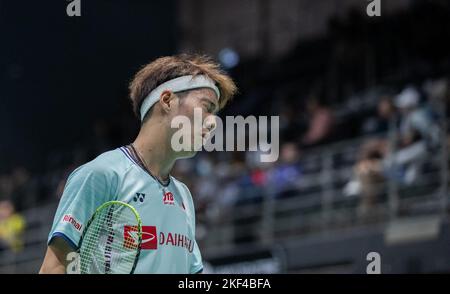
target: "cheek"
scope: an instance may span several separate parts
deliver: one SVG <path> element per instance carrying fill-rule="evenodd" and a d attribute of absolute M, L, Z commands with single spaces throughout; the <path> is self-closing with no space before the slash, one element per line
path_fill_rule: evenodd
<path fill-rule="evenodd" d="M 206 113 L 204 108 L 203 106 L 196 103 L 192 103 L 192 104 L 183 105 L 180 109 L 179 114 L 188 117 L 191 122 L 194 123 L 194 121 L 198 122 L 203 123 L 208 114 L 209 113 Z"/>
<path fill-rule="evenodd" d="M 204 129 L 207 128 L 207 124 L 215 126 L 216 125 L 215 120 L 215 116 L 208 113 L 206 111 L 203 104 L 194 99 L 190 99 L 188 98 L 180 103 L 178 110 L 176 115 L 181 115 L 189 119 L 191 126 L 191 132 L 192 138 L 202 135 Z"/>
<path fill-rule="evenodd" d="M 193 119 L 194 115 L 194 109 L 199 106 L 197 105 L 194 103 L 193 103 L 192 99 L 186 99 L 186 100 L 181 102 L 178 108 L 178 112 L 177 110 L 178 115 L 182 115 L 188 117 L 190 120 Z"/>

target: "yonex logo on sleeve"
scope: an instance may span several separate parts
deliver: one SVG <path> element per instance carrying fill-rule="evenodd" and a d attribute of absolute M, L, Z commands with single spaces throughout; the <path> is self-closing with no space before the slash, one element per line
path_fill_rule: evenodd
<path fill-rule="evenodd" d="M 71 215 L 69 214 L 65 214 L 67 215 L 64 215 L 61 221 L 62 222 L 66 222 L 71 224 L 76 230 L 81 232 L 82 224 L 78 221 Z"/>

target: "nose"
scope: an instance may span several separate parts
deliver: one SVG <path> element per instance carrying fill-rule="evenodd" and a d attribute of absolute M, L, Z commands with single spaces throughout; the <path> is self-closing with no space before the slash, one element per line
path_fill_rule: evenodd
<path fill-rule="evenodd" d="M 216 127 L 216 121 L 214 116 L 209 116 L 205 119 L 205 123 L 204 125 L 208 132 L 209 132 L 213 131 Z"/>

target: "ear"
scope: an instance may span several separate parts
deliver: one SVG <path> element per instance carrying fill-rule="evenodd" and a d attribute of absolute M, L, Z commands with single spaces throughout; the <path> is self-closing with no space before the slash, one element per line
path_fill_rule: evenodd
<path fill-rule="evenodd" d="M 175 101 L 176 97 L 176 95 L 172 92 L 168 90 L 161 92 L 160 100 L 159 100 L 161 105 L 164 112 L 170 112 L 170 111 L 173 106 L 173 102 Z"/>

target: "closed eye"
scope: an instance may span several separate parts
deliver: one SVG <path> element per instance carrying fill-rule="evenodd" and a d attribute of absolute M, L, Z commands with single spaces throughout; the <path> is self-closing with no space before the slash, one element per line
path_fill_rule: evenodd
<path fill-rule="evenodd" d="M 208 113 L 215 114 L 218 110 L 218 106 L 209 99 L 204 97 L 205 98 L 202 98 L 205 108 Z"/>
<path fill-rule="evenodd" d="M 216 107 L 215 106 L 213 103 L 206 103 L 205 106 L 205 108 L 207 112 L 212 114 L 215 110 Z"/>
<path fill-rule="evenodd" d="M 209 113 L 213 113 L 215 109 L 215 105 L 212 103 L 210 103 L 209 106 L 208 111 Z"/>

